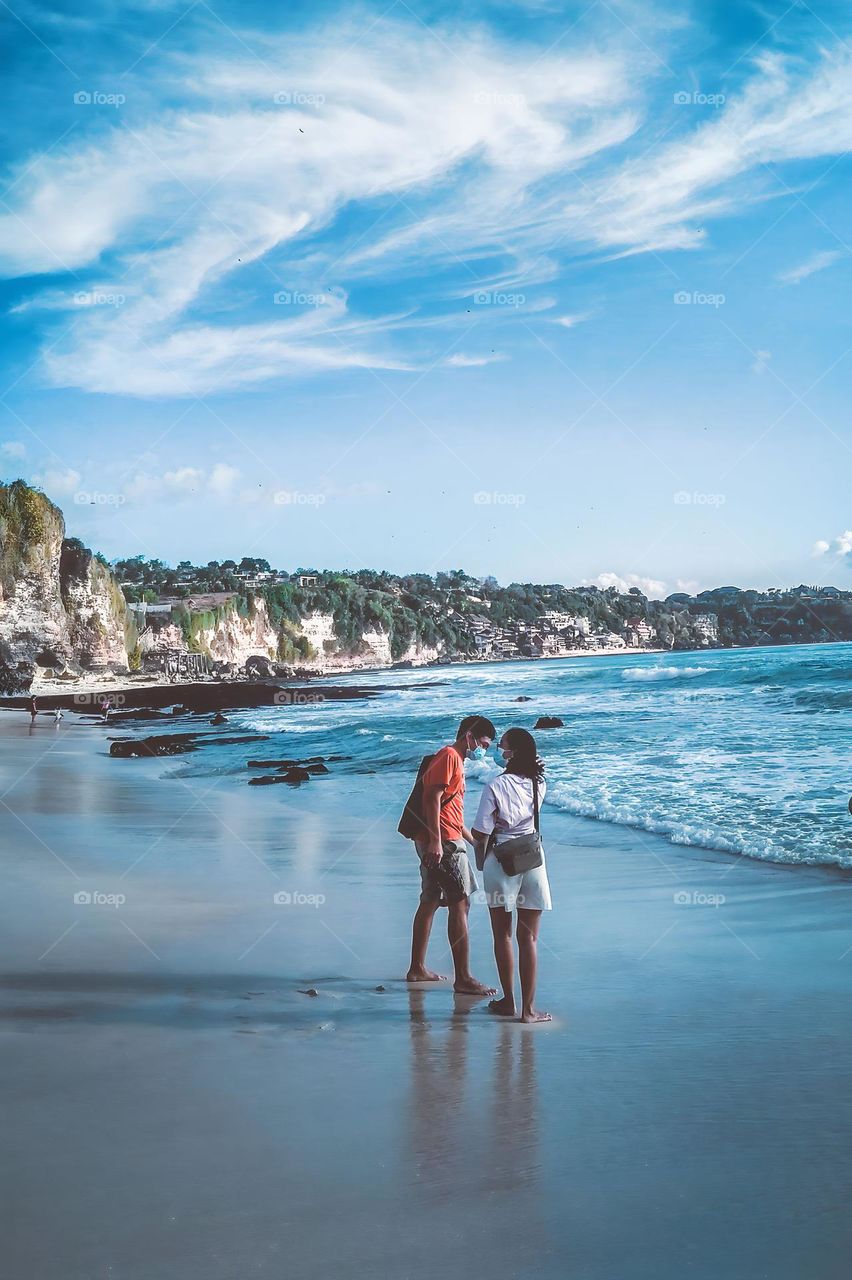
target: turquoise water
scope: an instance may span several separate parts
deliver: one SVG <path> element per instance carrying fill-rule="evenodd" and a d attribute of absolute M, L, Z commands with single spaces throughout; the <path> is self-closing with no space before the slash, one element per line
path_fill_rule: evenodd
<path fill-rule="evenodd" d="M 472 665 L 351 677 L 354 682 L 391 688 L 371 701 L 267 708 L 231 715 L 229 726 L 273 735 L 255 754 L 271 756 L 350 755 L 333 770 L 361 789 L 370 774 L 389 799 L 403 795 L 421 754 L 450 739 L 459 717 L 475 710 L 491 717 L 501 730 L 514 724 L 532 728 L 538 715 L 561 716 L 565 727 L 537 734 L 549 781 L 547 806 L 570 814 L 658 833 L 675 845 L 700 847 L 782 863 L 852 867 L 852 820 L 847 809 L 852 780 L 852 644 Z M 216 771 L 244 771 L 245 747 L 216 752 Z M 199 754 L 177 765 L 177 775 L 204 775 L 214 771 L 212 756 Z M 499 771 L 494 758 L 467 766 L 472 784 Z"/>

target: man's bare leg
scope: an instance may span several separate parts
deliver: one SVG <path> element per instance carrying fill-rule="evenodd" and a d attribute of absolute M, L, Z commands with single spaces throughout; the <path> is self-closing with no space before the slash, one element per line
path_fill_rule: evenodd
<path fill-rule="evenodd" d="M 465 897 L 461 901 L 450 903 L 448 907 L 448 937 L 453 956 L 455 977 L 454 982 L 454 989 L 457 993 L 484 996 L 496 995 L 495 989 L 488 987 L 474 979 L 470 972 L 469 963 L 469 931 L 468 924 L 469 898 Z"/>
<path fill-rule="evenodd" d="M 500 906 L 490 908 L 489 912 L 493 934 L 495 959 L 502 990 L 502 998 L 489 1001 L 488 1010 L 495 1015 L 514 1018 L 516 1011 L 514 993 L 514 960 L 512 930 L 513 918 L 511 913 Z"/>
<path fill-rule="evenodd" d="M 547 1022 L 552 1020 L 552 1014 L 537 1011 L 534 1006 L 537 977 L 537 940 L 541 914 L 541 910 L 518 909 L 517 935 L 519 952 L 519 967 L 522 997 L 521 1021 L 527 1023 Z"/>
<path fill-rule="evenodd" d="M 438 898 L 420 902 L 413 921 L 411 964 L 405 979 L 410 982 L 446 981 L 443 975 L 428 970 L 425 965 L 428 944 L 431 932 L 434 916 L 438 906 Z"/>

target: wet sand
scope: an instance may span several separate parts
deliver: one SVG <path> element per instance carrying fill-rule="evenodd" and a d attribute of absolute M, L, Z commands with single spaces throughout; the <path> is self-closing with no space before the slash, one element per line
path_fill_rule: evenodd
<path fill-rule="evenodd" d="M 301 790 L 245 787 L 245 778 L 188 776 L 177 761 L 108 759 L 108 728 L 67 717 L 58 730 L 10 714 L 0 718 L 3 890 L 0 900 L 0 1087 L 6 1106 L 4 1180 L 5 1273 L 13 1280 L 231 1280 L 235 1276 L 307 1277 L 581 1277 L 585 1280 L 757 1280 L 837 1280 L 848 1275 L 852 1105 L 846 1079 L 852 1039 L 848 1003 L 852 942 L 848 877 L 819 869 L 793 869 L 674 847 L 654 837 L 548 812 L 548 857 L 556 909 L 542 925 L 540 1004 L 556 1015 L 552 1026 L 530 1028 L 491 1019 L 480 1004 L 437 987 L 411 990 L 402 981 L 418 881 L 410 850 L 393 831 L 400 798 L 375 778 L 332 776 Z M 474 968 L 484 978 L 492 973 L 486 911 L 472 907 Z M 429 958 L 447 972 L 446 944 L 437 932 Z"/>

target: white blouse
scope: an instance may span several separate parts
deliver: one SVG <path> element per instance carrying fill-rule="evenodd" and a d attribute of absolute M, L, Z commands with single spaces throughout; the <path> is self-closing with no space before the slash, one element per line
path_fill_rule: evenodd
<path fill-rule="evenodd" d="M 499 839 L 529 834 L 534 831 L 534 808 L 532 780 L 516 774 L 502 773 L 483 788 L 473 828 L 485 834 L 495 831 Z M 546 785 L 543 779 L 538 784 L 539 807 L 543 803 Z"/>

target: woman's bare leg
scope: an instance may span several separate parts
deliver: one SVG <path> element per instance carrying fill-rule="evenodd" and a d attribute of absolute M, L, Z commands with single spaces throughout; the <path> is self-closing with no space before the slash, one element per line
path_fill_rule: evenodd
<path fill-rule="evenodd" d="M 489 908 L 489 912 L 493 935 L 495 959 L 502 991 L 502 997 L 489 1003 L 489 1011 L 500 1016 L 515 1017 L 514 984 L 514 959 L 512 939 L 512 913 L 501 906 Z"/>
<path fill-rule="evenodd" d="M 517 935 L 519 952 L 519 967 L 522 998 L 521 1021 L 530 1023 L 551 1021 L 551 1014 L 536 1011 L 534 1005 L 537 977 L 537 941 L 542 911 L 519 908 L 518 913 Z"/>

